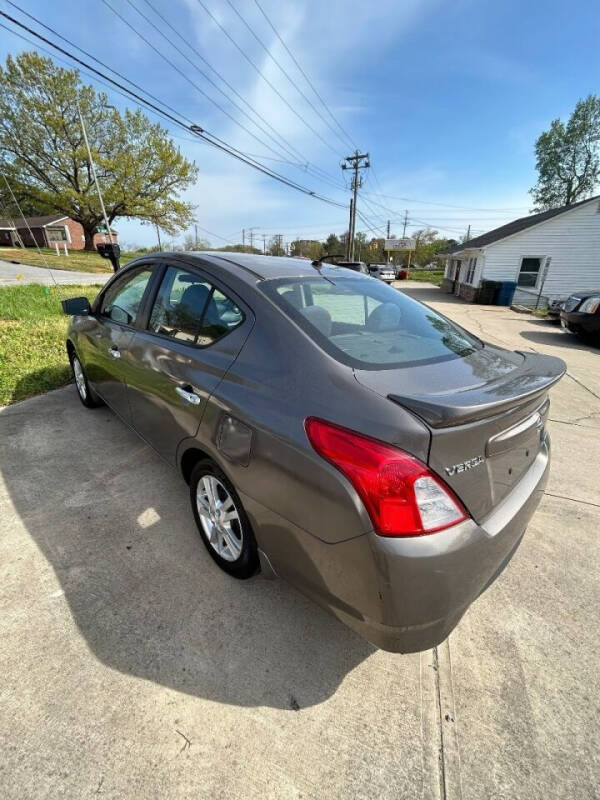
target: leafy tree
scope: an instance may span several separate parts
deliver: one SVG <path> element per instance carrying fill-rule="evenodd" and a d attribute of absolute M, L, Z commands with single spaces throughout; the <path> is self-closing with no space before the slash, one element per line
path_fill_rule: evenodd
<path fill-rule="evenodd" d="M 344 253 L 344 246 L 337 235 L 332 232 L 327 238 L 324 244 L 324 248 L 327 255 L 338 255 Z"/>
<path fill-rule="evenodd" d="M 276 256 L 285 256 L 285 250 L 282 243 L 281 235 L 275 235 L 270 239 L 269 244 L 267 248 L 267 252 L 271 255 Z"/>
<path fill-rule="evenodd" d="M 592 195 L 600 174 L 599 144 L 600 138 L 600 97 L 591 94 L 585 99 L 579 101 L 566 124 L 559 119 L 552 120 L 549 130 L 543 132 L 538 138 L 535 145 L 536 163 L 538 178 L 537 184 L 530 191 L 535 205 L 534 210 L 539 211 L 570 204 Z"/>
<path fill-rule="evenodd" d="M 306 240 L 298 239 L 290 243 L 290 252 L 292 256 L 301 256 L 315 260 L 319 259 L 323 253 L 323 245 L 321 242 L 314 240 Z"/>
<path fill-rule="evenodd" d="M 241 253 L 262 254 L 262 251 L 259 249 L 248 245 L 244 245 L 240 243 L 235 245 L 228 245 L 214 249 L 220 252 L 236 252 Z"/>
<path fill-rule="evenodd" d="M 193 183 L 197 175 L 197 166 L 184 158 L 160 125 L 152 123 L 141 111 L 127 111 L 122 115 L 115 109 L 107 108 L 107 96 L 81 84 L 78 71 L 61 68 L 34 52 L 7 58 L 5 68 L 0 67 L 0 166 L 18 198 L 31 213 L 61 213 L 81 223 L 84 229 L 86 249 L 93 249 L 93 233 L 103 220 L 78 115 L 78 104 L 86 126 L 90 145 L 110 224 L 117 217 L 134 218 L 154 224 L 172 235 L 191 224 L 193 207 L 178 198 L 178 194 Z"/>
<path fill-rule="evenodd" d="M 429 228 L 417 230 L 413 232 L 411 237 L 415 239 L 415 251 L 412 257 L 412 261 L 420 266 L 424 266 L 434 261 L 437 254 L 447 250 L 453 240 L 449 240 L 445 238 L 438 238 L 438 231 Z"/>
<path fill-rule="evenodd" d="M 197 239 L 194 235 L 190 234 L 184 238 L 183 246 L 183 250 L 188 251 L 195 251 L 206 250 L 210 249 L 210 244 L 208 241 L 201 239 Z"/>

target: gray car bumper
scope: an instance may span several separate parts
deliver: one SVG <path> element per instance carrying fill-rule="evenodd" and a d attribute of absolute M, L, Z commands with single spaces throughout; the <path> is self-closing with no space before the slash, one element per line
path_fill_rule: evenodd
<path fill-rule="evenodd" d="M 479 526 L 472 519 L 438 534 L 408 539 L 386 539 L 372 534 L 373 548 L 379 567 L 383 602 L 381 620 L 364 619 L 357 629 L 368 639 L 381 648 L 396 652 L 412 652 L 430 648 L 442 642 L 456 625 L 469 606 L 495 579 L 505 567 L 520 543 L 526 528 L 541 499 L 547 481 L 549 464 L 548 449 L 544 448 L 526 474 L 513 490 Z"/>
<path fill-rule="evenodd" d="M 394 652 L 414 652 L 430 648 L 442 642 L 456 625 L 469 606 L 493 581 L 512 557 L 541 498 L 548 476 L 549 456 L 548 443 L 518 484 L 481 524 L 468 520 L 450 529 L 426 536 L 405 538 L 387 538 L 370 533 L 335 544 L 326 543 L 290 523 L 245 495 L 242 500 L 254 527 L 260 549 L 266 553 L 275 572 L 322 605 L 376 646 Z"/>

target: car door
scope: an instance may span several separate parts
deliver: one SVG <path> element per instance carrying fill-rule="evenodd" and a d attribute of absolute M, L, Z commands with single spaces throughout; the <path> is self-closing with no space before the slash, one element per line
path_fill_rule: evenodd
<path fill-rule="evenodd" d="M 99 299 L 83 342 L 81 356 L 89 380 L 97 392 L 118 415 L 128 422 L 131 421 L 124 380 L 125 364 L 135 333 L 135 324 L 150 286 L 154 268 L 149 265 L 142 265 L 126 271 L 111 282 Z"/>
<path fill-rule="evenodd" d="M 196 434 L 208 399 L 241 349 L 253 325 L 253 314 L 243 301 L 228 289 L 195 267 L 171 264 L 164 266 L 160 285 L 155 288 L 155 297 L 149 300 L 144 329 L 137 331 L 129 347 L 125 378 L 131 414 L 131 423 L 135 430 L 168 461 L 175 462 L 177 446 L 182 439 Z"/>

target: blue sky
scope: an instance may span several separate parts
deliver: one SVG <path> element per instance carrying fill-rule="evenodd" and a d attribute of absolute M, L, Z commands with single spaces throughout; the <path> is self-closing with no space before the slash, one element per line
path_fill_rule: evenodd
<path fill-rule="evenodd" d="M 447 236 L 460 236 L 469 223 L 476 234 L 528 212 L 531 205 L 528 190 L 535 181 L 533 146 L 536 137 L 556 116 L 567 117 L 577 100 L 600 88 L 598 48 L 600 17 L 595 2 L 477 2 L 469 0 L 383 0 L 373 3 L 337 0 L 288 3 L 259 0 L 264 10 L 343 128 L 361 149 L 370 153 L 373 169 L 367 177 L 359 207 L 375 230 L 391 217 L 393 233 L 402 233 L 401 216 L 409 209 L 409 231 L 429 224 Z M 280 149 L 223 97 L 136 12 L 134 5 L 148 15 L 201 69 L 209 70 L 156 16 L 145 0 L 108 0 L 135 28 L 130 30 L 104 3 L 86 0 L 78 4 L 57 0 L 50 6 L 37 0 L 15 0 L 17 5 L 70 38 L 203 127 L 244 152 L 265 157 L 264 163 L 313 190 L 345 204 L 349 201 L 339 160 L 351 150 L 324 121 L 331 121 L 252 0 L 201 0 L 258 69 L 254 70 L 196 0 L 148 0 L 237 91 L 254 111 L 294 149 L 296 162 L 308 161 L 312 170 L 267 159 L 276 156 L 213 105 L 188 81 L 193 81 L 264 142 Z M 186 195 L 195 205 L 199 234 L 215 245 L 241 240 L 241 229 L 255 227 L 257 238 L 281 232 L 285 238 L 324 238 L 330 231 L 343 232 L 347 213 L 281 186 L 172 127 L 178 147 L 200 167 L 198 182 Z M 122 241 L 154 244 L 154 231 L 134 221 L 118 221 Z M 283 74 L 233 10 L 233 5 L 319 111 L 319 117 Z M 3 29 L 0 34 L 0 56 L 32 48 Z M 187 81 L 138 37 L 139 31 L 187 75 Z M 15 8 L 0 0 L 0 8 L 23 20 Z M 121 108 L 128 103 L 116 93 L 109 100 Z M 280 92 L 294 112 L 279 98 L 259 72 Z"/>

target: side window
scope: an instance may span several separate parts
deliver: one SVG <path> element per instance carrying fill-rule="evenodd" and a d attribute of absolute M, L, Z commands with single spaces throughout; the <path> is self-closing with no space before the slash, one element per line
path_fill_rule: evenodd
<path fill-rule="evenodd" d="M 524 257 L 521 262 L 520 272 L 518 278 L 518 285 L 524 287 L 534 287 L 536 286 L 541 264 L 541 258 Z"/>
<path fill-rule="evenodd" d="M 239 325 L 244 319 L 243 314 L 233 301 L 205 280 L 195 273 L 173 267 L 168 267 L 153 307 L 149 323 L 149 330 L 155 333 L 189 343 L 205 346 L 211 344 Z"/>
<path fill-rule="evenodd" d="M 135 321 L 141 305 L 144 294 L 152 274 L 151 268 L 144 268 L 136 271 L 111 285 L 104 295 L 100 311 L 101 315 L 121 324 L 130 325 Z"/>

